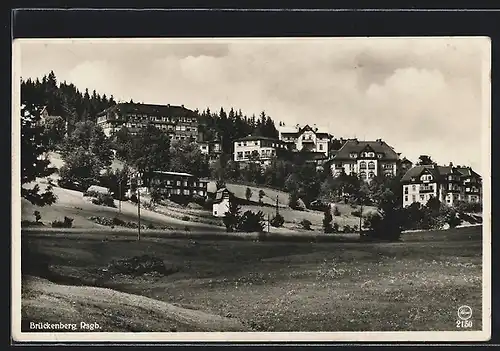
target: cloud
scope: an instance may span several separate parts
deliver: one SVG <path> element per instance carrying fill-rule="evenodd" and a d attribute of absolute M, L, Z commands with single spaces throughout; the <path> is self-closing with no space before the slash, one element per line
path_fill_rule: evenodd
<path fill-rule="evenodd" d="M 59 79 L 74 82 L 82 91 L 86 87 L 119 99 L 158 103 L 182 104 L 192 108 L 218 110 L 222 106 L 240 108 L 244 113 L 258 115 L 263 109 L 276 120 L 292 125 L 298 123 L 313 123 L 329 127 L 331 133 L 337 136 L 373 139 L 382 138 L 392 144 L 396 149 L 414 160 L 421 154 L 428 153 L 441 163 L 454 162 L 480 164 L 481 122 L 481 85 L 483 40 L 452 38 L 426 38 L 414 39 L 388 38 L 298 39 L 294 38 L 277 40 L 266 39 L 175 42 L 168 44 L 133 44 L 128 42 L 91 44 L 27 44 L 23 47 L 22 76 L 39 76 L 53 69 Z"/>

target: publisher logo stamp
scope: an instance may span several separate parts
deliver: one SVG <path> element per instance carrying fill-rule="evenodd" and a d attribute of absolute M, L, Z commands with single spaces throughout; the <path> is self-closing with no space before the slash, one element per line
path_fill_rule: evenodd
<path fill-rule="evenodd" d="M 458 310 L 458 317 L 462 320 L 469 320 L 472 316 L 472 308 L 466 305 L 462 305 L 464 306 L 460 306 Z"/>
<path fill-rule="evenodd" d="M 457 312 L 458 318 L 456 322 L 456 327 L 465 329 L 470 328 L 473 326 L 472 320 L 470 320 L 472 316 L 472 310 L 471 306 L 463 305 L 459 307 Z"/>

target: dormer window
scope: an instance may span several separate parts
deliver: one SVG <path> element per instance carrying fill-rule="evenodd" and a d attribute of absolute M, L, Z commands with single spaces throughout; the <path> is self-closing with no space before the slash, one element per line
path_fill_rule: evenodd
<path fill-rule="evenodd" d="M 368 157 L 374 157 L 374 153 L 373 152 L 369 152 L 368 155 Z"/>
<path fill-rule="evenodd" d="M 376 156 L 380 159 L 382 159 L 383 155 L 384 154 L 380 154 L 380 153 Z"/>

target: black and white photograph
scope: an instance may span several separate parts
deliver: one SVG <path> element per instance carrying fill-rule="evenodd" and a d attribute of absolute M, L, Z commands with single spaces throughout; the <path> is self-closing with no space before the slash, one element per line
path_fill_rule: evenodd
<path fill-rule="evenodd" d="M 325 37 L 279 38 L 15 39 L 13 46 L 12 158 L 13 172 L 13 303 L 13 338 L 23 341 L 480 341 L 491 337 L 490 253 L 490 39 L 483 37 Z"/>

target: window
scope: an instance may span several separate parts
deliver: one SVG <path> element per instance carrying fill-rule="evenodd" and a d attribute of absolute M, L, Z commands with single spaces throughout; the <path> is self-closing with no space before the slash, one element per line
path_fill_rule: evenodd
<path fill-rule="evenodd" d="M 412 191 L 416 191 L 416 186 L 414 185 L 412 185 Z"/>
<path fill-rule="evenodd" d="M 181 181 L 179 179 L 177 182 L 176 180 L 176 185 L 179 186 L 181 185 Z"/>
<path fill-rule="evenodd" d="M 183 195 L 184 194 L 185 195 L 189 195 L 190 192 L 189 189 L 184 189 Z"/>
<path fill-rule="evenodd" d="M 187 187 L 188 186 L 188 182 L 186 181 L 184 181 L 183 185 L 184 183 L 184 187 Z"/>
<path fill-rule="evenodd" d="M 412 195 L 412 202 L 415 202 L 416 200 L 416 195 Z"/>
<path fill-rule="evenodd" d="M 167 180 L 166 183 L 167 185 L 171 185 L 171 181 L 169 180 Z"/>
<path fill-rule="evenodd" d="M 243 158 L 243 152 L 237 152 L 237 158 L 239 159 Z"/>
<path fill-rule="evenodd" d="M 360 175 L 361 179 L 366 179 L 366 172 L 362 171 L 361 173 L 360 171 Z"/>
<path fill-rule="evenodd" d="M 321 143 L 319 146 L 319 150 L 322 151 L 323 151 L 323 146 Z"/>
<path fill-rule="evenodd" d="M 369 178 L 371 179 L 375 177 L 375 173 L 374 172 L 370 172 L 369 174 Z"/>
<path fill-rule="evenodd" d="M 238 146 L 241 147 L 242 145 L 241 141 L 240 143 L 239 141 Z"/>
<path fill-rule="evenodd" d="M 407 202 L 408 200 L 408 198 L 407 194 L 404 198 L 404 201 Z"/>
<path fill-rule="evenodd" d="M 379 154 L 376 156 L 380 159 L 382 159 L 383 155 L 384 154 Z"/>
<path fill-rule="evenodd" d="M 254 144 L 255 145 L 257 146 L 258 145 L 258 141 L 255 141 Z"/>
<path fill-rule="evenodd" d="M 420 200 L 424 200 L 424 195 L 420 195 Z"/>
<path fill-rule="evenodd" d="M 361 161 L 360 164 L 360 169 L 366 169 L 366 162 L 365 161 Z"/>
<path fill-rule="evenodd" d="M 371 169 L 375 169 L 375 163 L 372 161 L 371 160 L 368 164 L 368 168 Z"/>
<path fill-rule="evenodd" d="M 408 194 L 408 190 L 409 190 L 407 186 L 405 186 L 404 191 L 405 194 Z"/>

